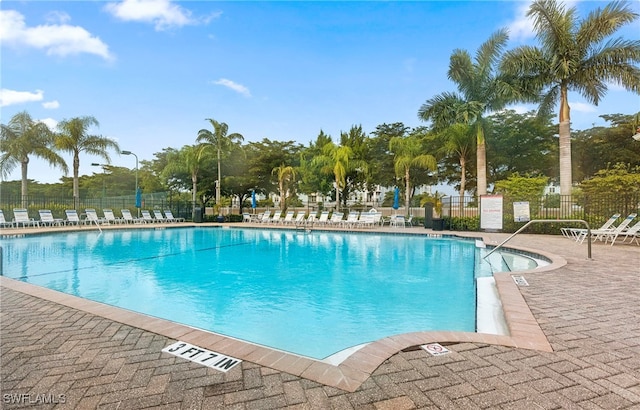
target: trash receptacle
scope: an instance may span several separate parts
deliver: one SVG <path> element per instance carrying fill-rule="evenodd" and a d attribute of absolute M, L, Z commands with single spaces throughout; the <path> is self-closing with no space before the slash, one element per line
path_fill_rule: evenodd
<path fill-rule="evenodd" d="M 438 218 L 434 218 L 433 221 L 433 230 L 436 231 L 443 231 L 444 229 L 444 219 Z"/>
<path fill-rule="evenodd" d="M 197 223 L 201 223 L 203 222 L 202 211 L 203 211 L 201 207 L 195 207 L 193 213 L 193 222 Z"/>
<path fill-rule="evenodd" d="M 427 229 L 433 229 L 433 203 L 427 202 L 429 203 L 425 203 L 425 209 L 424 228 Z"/>

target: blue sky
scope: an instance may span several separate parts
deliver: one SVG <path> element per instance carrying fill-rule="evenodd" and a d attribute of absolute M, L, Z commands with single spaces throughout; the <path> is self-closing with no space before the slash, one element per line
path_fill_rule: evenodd
<path fill-rule="evenodd" d="M 140 160 L 149 160 L 164 148 L 194 144 L 198 129 L 209 127 L 206 117 L 229 124 L 229 132 L 240 132 L 247 141 L 272 140 L 300 142 L 306 146 L 321 130 L 338 140 L 340 133 L 360 124 L 367 134 L 383 123 L 401 122 L 410 127 L 426 125 L 417 119 L 417 110 L 426 100 L 442 92 L 456 90 L 446 74 L 451 53 L 456 47 L 473 53 L 495 30 L 506 27 L 510 29 L 510 48 L 535 41 L 525 15 L 529 1 L 493 1 L 351 2 L 331 1 L 229 2 L 148 0 L 102 1 L 5 1 L 0 1 L 1 79 L 1 122 L 6 124 L 15 113 L 25 111 L 53 127 L 60 120 L 91 114 L 100 122 L 100 127 L 90 131 L 116 139 L 122 149 L 136 153 Z M 615 113 L 630 114 L 640 111 L 640 98 L 613 84 L 598 108 L 587 103 L 575 93 L 570 94 L 573 129 L 583 129 L 606 124 L 598 115 Z M 62 172 L 33 157 L 29 166 L 29 178 L 42 182 L 58 182 Z M 102 171 L 89 165 L 102 159 L 82 155 L 80 175 Z M 591 9 L 604 6 L 606 2 L 572 2 L 583 17 Z M 135 168 L 134 157 L 112 155 L 112 165 Z M 639 38 L 640 21 L 619 32 L 625 38 Z M 8 179 L 19 179 L 19 168 Z M 634 2 L 631 6 L 640 13 L 640 3 Z M 533 107 L 510 107 L 524 112 Z"/>

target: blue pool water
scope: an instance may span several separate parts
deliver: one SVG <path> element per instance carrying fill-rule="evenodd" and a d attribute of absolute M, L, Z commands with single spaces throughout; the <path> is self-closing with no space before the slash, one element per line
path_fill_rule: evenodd
<path fill-rule="evenodd" d="M 31 236 L 3 239 L 5 276 L 82 297 L 294 353 L 320 359 L 350 347 L 400 333 L 428 330 L 475 331 L 476 299 L 474 276 L 479 252 L 473 241 L 398 235 L 215 228 L 174 228 L 160 229 L 112 230 Z"/>

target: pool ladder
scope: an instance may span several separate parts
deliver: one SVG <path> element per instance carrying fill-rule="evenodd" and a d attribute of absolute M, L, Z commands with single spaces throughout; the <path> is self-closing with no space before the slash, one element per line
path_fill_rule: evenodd
<path fill-rule="evenodd" d="M 484 254 L 483 259 L 487 257 L 500 248 L 519 233 L 526 229 L 530 225 L 534 223 L 547 223 L 570 222 L 575 222 L 582 223 L 586 226 L 587 232 L 587 238 L 589 238 L 587 246 L 588 259 L 592 259 L 591 244 L 591 230 L 589 224 L 585 220 L 577 219 L 541 219 L 537 220 L 532 220 L 528 222 L 514 233 L 498 245 L 485 255 Z"/>

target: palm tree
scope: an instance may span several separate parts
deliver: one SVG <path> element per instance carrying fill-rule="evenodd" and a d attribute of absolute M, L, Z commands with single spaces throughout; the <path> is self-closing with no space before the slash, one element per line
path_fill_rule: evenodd
<path fill-rule="evenodd" d="M 212 119 L 206 119 L 213 126 L 213 132 L 206 129 L 201 129 L 198 133 L 197 138 L 197 142 L 207 144 L 204 146 L 210 146 L 216 149 L 217 153 L 217 172 L 216 195 L 216 204 L 220 205 L 221 179 L 221 156 L 223 151 L 227 152 L 231 145 L 238 143 L 244 140 L 243 136 L 238 133 L 234 133 L 227 135 L 228 129 L 228 125 Z"/>
<path fill-rule="evenodd" d="M 460 166 L 460 185 L 459 194 L 461 202 L 466 190 L 466 162 L 473 150 L 473 144 L 474 142 L 471 137 L 469 126 L 461 123 L 457 123 L 450 126 L 443 130 L 439 135 L 444 140 L 443 143 L 442 150 L 447 154 L 455 154 L 458 158 L 458 162 Z"/>
<path fill-rule="evenodd" d="M 486 195 L 487 187 L 485 132 L 485 123 L 483 115 L 504 108 L 506 104 L 517 99 L 527 100 L 526 96 L 519 92 L 512 78 L 504 75 L 497 71 L 499 59 L 508 40 L 508 33 L 504 30 L 499 30 L 479 47 L 473 63 L 467 51 L 463 50 L 456 50 L 451 54 L 448 74 L 448 78 L 457 84 L 459 93 L 445 92 L 432 98 L 419 108 L 418 117 L 424 121 L 432 120 L 435 130 L 441 130 L 452 124 L 461 122 L 474 127 L 476 136 L 477 176 L 477 187 L 478 195 Z"/>
<path fill-rule="evenodd" d="M 74 208 L 79 203 L 79 171 L 80 161 L 79 156 L 81 152 L 101 157 L 108 163 L 111 161 L 107 149 L 114 149 L 118 154 L 120 151 L 119 145 L 112 139 L 98 135 L 89 135 L 88 131 L 91 126 L 99 127 L 98 121 L 93 116 L 84 116 L 61 121 L 58 125 L 59 132 L 55 140 L 56 147 L 62 151 L 72 154 L 73 158 L 73 186 Z"/>
<path fill-rule="evenodd" d="M 290 183 L 294 182 L 296 178 L 296 174 L 295 169 L 291 166 L 285 166 L 283 163 L 279 166 L 272 169 L 272 175 L 277 175 L 280 197 L 280 206 L 281 210 L 285 210 L 286 206 L 287 194 L 288 188 Z"/>
<path fill-rule="evenodd" d="M 333 174 L 335 179 L 336 193 L 336 208 L 340 209 L 340 191 L 346 187 L 346 177 L 348 172 L 358 168 L 362 169 L 366 168 L 366 164 L 359 160 L 354 160 L 354 151 L 348 146 L 339 146 L 330 141 L 323 146 L 321 155 L 315 157 L 311 163 L 321 165 L 321 172 L 328 174 Z"/>
<path fill-rule="evenodd" d="M 405 209 L 408 214 L 409 210 L 412 188 L 410 181 L 410 172 L 412 168 L 421 168 L 433 171 L 437 170 L 437 161 L 432 155 L 426 154 L 422 154 L 423 149 L 421 140 L 417 135 L 413 135 L 406 137 L 394 137 L 389 141 L 389 150 L 394 153 L 394 169 L 397 177 L 404 178 L 405 184 Z"/>
<path fill-rule="evenodd" d="M 540 113 L 549 113 L 559 101 L 559 131 L 560 187 L 562 195 L 570 195 L 572 186 L 571 151 L 569 91 L 576 91 L 592 104 L 597 105 L 608 89 L 607 83 L 616 83 L 633 92 L 640 93 L 640 69 L 636 66 L 640 61 L 640 40 L 611 39 L 610 36 L 623 26 L 632 22 L 638 17 L 625 2 L 614 2 L 592 12 L 584 20 L 578 20 L 575 7 L 567 9 L 561 3 L 554 0 L 536 0 L 531 4 L 527 16 L 533 18 L 534 29 L 542 47 L 523 46 L 506 53 L 502 65 L 503 70 L 520 77 L 533 87 L 544 90 L 544 95 L 539 109 Z"/>
<path fill-rule="evenodd" d="M 65 174 L 69 171 L 66 162 L 54 149 L 54 134 L 47 125 L 41 122 L 34 121 L 27 112 L 23 111 L 14 115 L 7 125 L 1 124 L 0 143 L 0 168 L 3 179 L 7 177 L 19 163 L 21 167 L 21 186 L 22 206 L 26 207 L 28 191 L 27 182 L 28 166 L 31 155 L 44 159 L 51 165 L 59 167 Z"/>
<path fill-rule="evenodd" d="M 162 172 L 164 179 L 168 180 L 173 178 L 172 175 L 187 174 L 191 181 L 192 203 L 192 217 L 195 221 L 195 211 L 197 200 L 197 189 L 198 177 L 203 166 L 204 162 L 207 159 L 203 152 L 204 145 L 185 145 L 178 151 L 169 152 L 167 156 L 167 163 Z M 180 178 L 182 181 L 186 178 Z"/>

